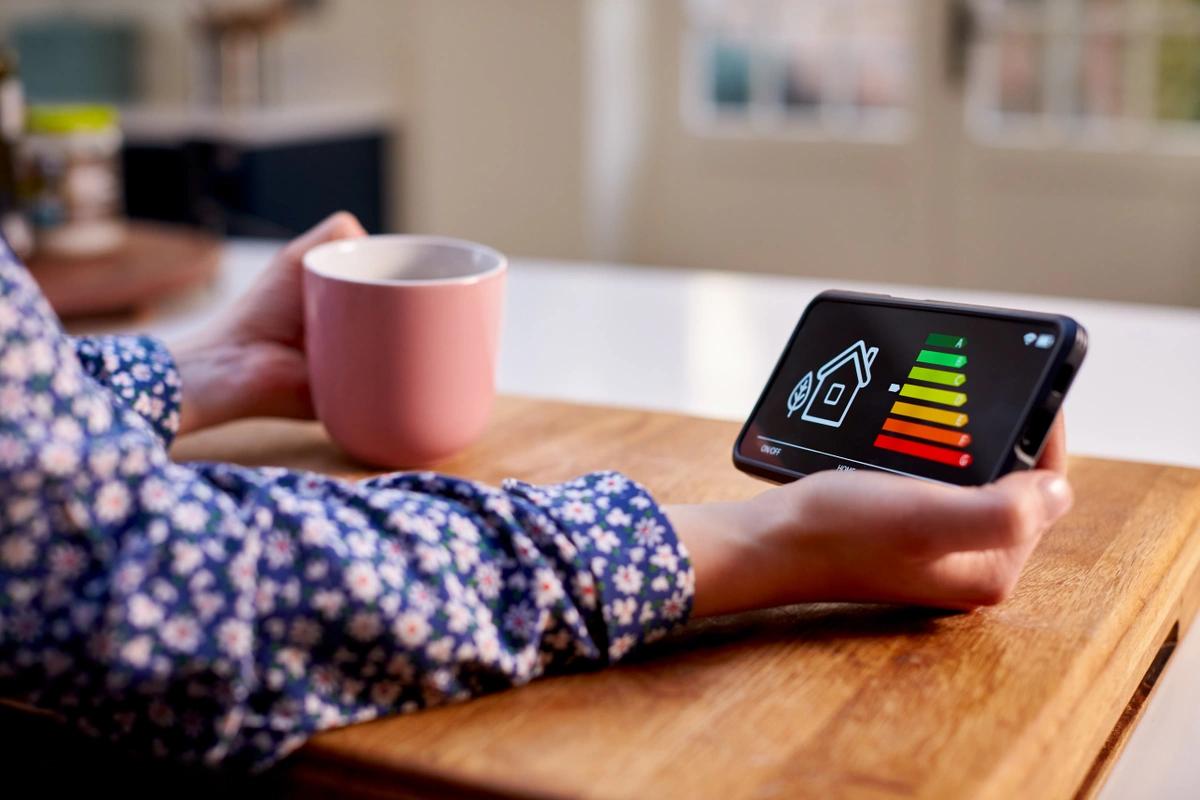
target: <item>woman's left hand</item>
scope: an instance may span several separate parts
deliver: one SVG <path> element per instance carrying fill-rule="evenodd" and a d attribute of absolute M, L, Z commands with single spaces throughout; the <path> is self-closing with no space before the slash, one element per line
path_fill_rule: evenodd
<path fill-rule="evenodd" d="M 690 554 L 696 575 L 694 615 L 705 616 L 798 603 L 841 601 L 913 604 L 963 610 L 1001 602 L 1012 593 L 1025 563 L 1045 531 L 1069 510 L 1073 496 L 1066 478 L 1065 426 L 1060 415 L 1053 426 L 1037 470 L 1012 472 L 990 485 L 969 487 L 945 485 L 871 471 L 825 471 L 767 491 L 747 501 L 667 507 L 665 511 Z"/>
<path fill-rule="evenodd" d="M 182 379 L 181 434 L 244 417 L 266 416 L 308 419 L 313 417 L 304 344 L 304 322 L 302 258 L 309 249 L 324 242 L 367 235 L 358 220 L 346 211 L 334 214 L 284 247 L 248 292 L 206 330 L 171 347 Z"/>

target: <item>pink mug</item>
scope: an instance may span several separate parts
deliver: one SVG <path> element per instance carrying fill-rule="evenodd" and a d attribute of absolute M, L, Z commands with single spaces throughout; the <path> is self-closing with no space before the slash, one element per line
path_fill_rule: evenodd
<path fill-rule="evenodd" d="M 312 394 L 317 414 L 333 440 L 352 456 L 367 463 L 390 467 L 422 466 L 454 454 L 475 441 L 483 433 L 492 409 L 507 260 L 492 248 L 457 239 L 427 236 L 383 235 L 324 243 L 307 252 L 303 258 L 306 344 Z"/>

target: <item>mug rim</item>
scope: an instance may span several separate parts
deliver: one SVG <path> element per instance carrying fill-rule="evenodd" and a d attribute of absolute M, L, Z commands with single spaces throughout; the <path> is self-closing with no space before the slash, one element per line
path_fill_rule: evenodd
<path fill-rule="evenodd" d="M 358 285 L 402 287 L 472 285 L 506 271 L 508 260 L 504 254 L 489 246 L 469 240 L 454 237 L 418 234 L 376 234 L 368 236 L 334 240 L 317 245 L 304 252 L 302 262 L 305 272 L 326 280 Z M 413 245 L 441 245 L 483 254 L 495 261 L 494 265 L 482 271 L 467 275 L 450 278 L 404 278 L 382 279 L 358 278 L 332 272 L 317 266 L 313 261 L 327 252 L 351 250 L 365 241 L 383 241 L 402 242 Z"/>

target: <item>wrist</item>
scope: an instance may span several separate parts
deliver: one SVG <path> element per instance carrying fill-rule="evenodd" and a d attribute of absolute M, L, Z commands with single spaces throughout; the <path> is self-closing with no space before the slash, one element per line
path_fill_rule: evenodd
<path fill-rule="evenodd" d="M 699 617 L 733 613 L 754 609 L 831 599 L 833 571 L 821 545 L 821 538 L 805 530 L 803 510 L 781 502 L 778 495 L 767 492 L 749 501 L 667 507 L 665 511 L 691 557 L 696 576 L 693 615 Z"/>
<path fill-rule="evenodd" d="M 763 554 L 762 579 L 762 606 L 767 607 L 835 600 L 839 596 L 836 587 L 838 570 L 829 539 L 816 524 L 808 488 L 814 484 L 793 484 L 764 492 L 745 503 Z"/>
<path fill-rule="evenodd" d="M 221 424 L 237 418 L 236 400 L 241 394 L 239 383 L 242 371 L 237 348 L 219 343 L 201 336 L 178 343 L 171 348 L 181 380 L 180 435 Z"/>
<path fill-rule="evenodd" d="M 690 554 L 696 577 L 693 616 L 700 617 L 733 613 L 775 605 L 779 568 L 768 521 L 759 508 L 750 501 L 667 507 L 666 511 L 679 537 Z"/>
<path fill-rule="evenodd" d="M 748 584 L 746 574 L 752 543 L 744 536 L 735 503 L 722 504 L 686 505 L 666 506 L 664 511 L 688 553 L 695 573 L 694 617 L 711 616 L 731 612 L 745 606 L 747 598 L 742 596 Z"/>
<path fill-rule="evenodd" d="M 314 416 L 308 381 L 307 363 L 302 349 L 270 340 L 244 341 L 235 335 L 221 337 L 203 336 L 180 344 L 174 352 L 182 384 L 181 433 L 253 416 L 310 419 Z"/>

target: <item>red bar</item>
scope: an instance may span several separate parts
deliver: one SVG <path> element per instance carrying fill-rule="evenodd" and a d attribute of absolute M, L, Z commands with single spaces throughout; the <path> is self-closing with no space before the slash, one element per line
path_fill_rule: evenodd
<path fill-rule="evenodd" d="M 960 431 L 934 427 L 927 425 L 904 421 L 889 417 L 884 421 L 883 430 L 906 435 L 915 438 L 920 438 L 960 448 L 967 447 L 971 441 L 971 436 Z"/>
<path fill-rule="evenodd" d="M 924 459 L 962 468 L 968 467 L 973 460 L 970 454 L 963 452 L 880 434 L 874 442 L 874 446 L 883 449 L 902 453 Z"/>

